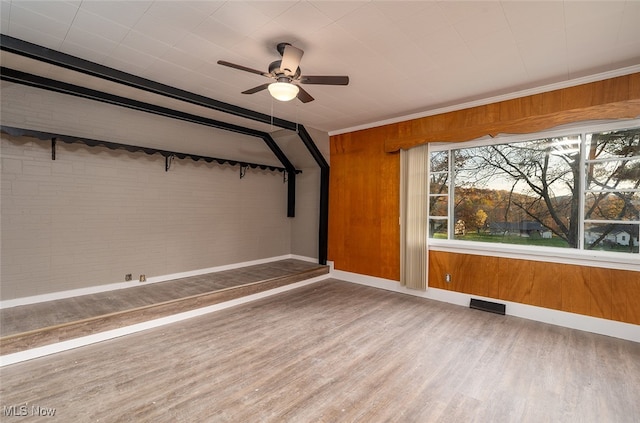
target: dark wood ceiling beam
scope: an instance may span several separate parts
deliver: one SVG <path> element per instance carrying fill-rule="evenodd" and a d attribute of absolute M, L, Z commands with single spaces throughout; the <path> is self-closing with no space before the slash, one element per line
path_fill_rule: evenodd
<path fill-rule="evenodd" d="M 330 170 L 329 165 L 315 144 L 304 126 L 298 127 L 298 135 L 308 150 L 320 167 L 321 171 L 319 214 L 319 226 L 318 230 L 319 240 L 319 263 L 325 265 L 328 258 L 328 242 L 329 192 Z"/>
<path fill-rule="evenodd" d="M 223 112 L 286 129 L 295 130 L 298 125 L 296 123 L 230 104 L 174 87 L 144 78 L 51 49 L 6 35 L 0 33 L 0 49 L 9 52 L 100 78 L 142 90 L 154 93 Z"/>
<path fill-rule="evenodd" d="M 16 70 L 4 67 L 0 67 L 0 76 L 2 80 L 75 96 L 146 112 L 162 116 L 199 124 L 264 139 L 268 133 L 184 112 L 100 91 Z"/>

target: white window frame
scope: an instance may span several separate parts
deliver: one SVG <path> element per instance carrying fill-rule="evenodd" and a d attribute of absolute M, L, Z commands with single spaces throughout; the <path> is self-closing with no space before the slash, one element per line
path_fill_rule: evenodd
<path fill-rule="evenodd" d="M 584 231 L 585 227 L 584 210 L 584 202 L 586 190 L 585 154 L 586 134 L 591 133 L 621 130 L 640 126 L 640 119 L 629 119 L 612 121 L 586 122 L 568 125 L 541 132 L 524 134 L 501 134 L 495 137 L 485 137 L 471 141 L 454 143 L 446 142 L 429 144 L 429 153 L 441 151 L 449 151 L 448 207 L 449 213 L 447 219 L 448 239 L 430 238 L 429 243 L 430 250 L 541 261 L 628 270 L 640 271 L 640 254 L 590 250 L 584 250 Z M 582 137 L 580 165 L 581 170 L 580 187 L 580 207 L 579 248 L 533 247 L 521 245 L 455 240 L 452 235 L 454 226 L 451 221 L 453 203 L 454 178 L 451 151 L 458 149 L 492 145 L 514 143 L 539 139 L 554 138 L 578 134 Z M 639 223 L 625 221 L 624 223 Z"/>

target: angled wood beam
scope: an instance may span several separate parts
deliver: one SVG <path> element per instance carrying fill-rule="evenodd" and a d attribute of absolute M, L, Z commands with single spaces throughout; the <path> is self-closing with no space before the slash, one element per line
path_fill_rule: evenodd
<path fill-rule="evenodd" d="M 128 86 L 216 110 L 253 120 L 274 125 L 278 127 L 292 130 L 296 130 L 296 123 L 223 102 L 141 77 L 80 58 L 6 35 L 0 33 L 0 49 L 9 52 L 40 61 Z"/>

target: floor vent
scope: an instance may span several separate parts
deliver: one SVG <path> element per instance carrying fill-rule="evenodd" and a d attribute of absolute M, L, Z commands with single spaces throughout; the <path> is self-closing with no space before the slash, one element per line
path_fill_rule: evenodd
<path fill-rule="evenodd" d="M 472 298 L 470 302 L 470 308 L 475 309 L 481 310 L 498 314 L 505 315 L 506 305 L 487 301 Z"/>

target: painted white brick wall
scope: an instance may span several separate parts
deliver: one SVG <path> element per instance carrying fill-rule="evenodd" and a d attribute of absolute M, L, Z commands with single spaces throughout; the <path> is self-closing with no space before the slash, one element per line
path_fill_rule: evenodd
<path fill-rule="evenodd" d="M 0 99 L 1 111 L 0 118 L 3 125 L 59 134 L 72 135 L 94 139 L 129 144 L 193 154 L 254 162 L 269 165 L 282 166 L 266 144 L 261 139 L 211 127 L 174 119 L 72 96 L 6 82 L 2 81 Z M 180 104 L 179 109 L 223 120 L 229 116 L 196 106 Z M 171 102 L 174 107 L 179 106 Z"/>
<path fill-rule="evenodd" d="M 239 179 L 239 168 L 175 159 L 169 172 L 165 172 L 162 156 L 58 143 L 56 161 L 51 160 L 50 142 L 3 135 L 0 148 L 1 166 L 1 299 L 4 300 L 124 281 L 124 274 L 131 273 L 135 279 L 141 274 L 151 277 L 283 255 L 291 253 L 292 219 L 286 217 L 287 188 L 281 173 L 249 169 L 243 179 Z"/>
<path fill-rule="evenodd" d="M 320 167 L 302 169 L 302 173 L 297 175 L 296 180 L 296 217 L 291 221 L 292 227 L 291 249 L 293 254 L 302 256 L 315 258 L 319 257 L 318 246 L 319 233 L 318 229 L 320 213 L 320 201 L 319 197 L 320 185 Z"/>
<path fill-rule="evenodd" d="M 305 172 L 296 180 L 296 218 L 286 218 L 286 187 L 281 174 L 249 169 L 245 179 L 239 180 L 239 169 L 197 162 L 176 160 L 168 173 L 164 172 L 163 157 L 58 143 L 58 159 L 52 162 L 48 142 L 3 139 L 0 148 L 2 172 L 1 187 L 0 300 L 16 298 L 123 281 L 125 273 L 151 277 L 291 254 L 317 258 L 319 171 L 298 138 L 288 143 L 278 141 L 294 165 Z M 276 165 L 281 165 L 261 140 L 217 129 L 2 81 L 0 120 L 3 125 L 205 155 Z M 312 133 L 321 151 L 328 157 L 328 134 Z"/>

